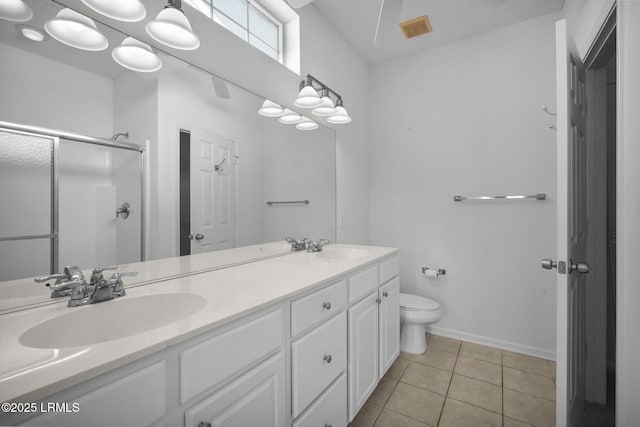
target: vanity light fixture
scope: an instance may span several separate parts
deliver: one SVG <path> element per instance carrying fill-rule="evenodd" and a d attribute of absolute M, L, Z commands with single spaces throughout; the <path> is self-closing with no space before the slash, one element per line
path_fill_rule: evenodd
<path fill-rule="evenodd" d="M 33 12 L 30 7 L 21 0 L 4 0 L 0 2 L 0 19 L 19 22 L 24 22 L 30 20 L 33 16 Z"/>
<path fill-rule="evenodd" d="M 301 121 L 295 125 L 298 130 L 313 130 L 318 128 L 319 127 L 318 123 L 317 123 L 312 120 L 307 118 L 308 117 L 303 117 Z"/>
<path fill-rule="evenodd" d="M 313 85 L 313 79 L 311 75 L 307 75 L 300 85 L 300 90 L 298 96 L 293 104 L 301 108 L 313 108 L 319 106 L 322 102 L 316 90 Z"/>
<path fill-rule="evenodd" d="M 334 124 L 343 124 L 350 123 L 352 120 L 348 114 L 346 109 L 344 108 L 342 99 L 340 97 L 336 102 L 336 113 L 327 118 L 327 122 Z"/>
<path fill-rule="evenodd" d="M 154 20 L 146 24 L 146 32 L 153 38 L 159 42 L 173 48 L 184 50 L 192 50 L 197 49 L 200 45 L 200 41 L 197 35 L 193 31 L 189 22 L 182 9 L 182 0 L 168 0 L 167 6 L 160 12 Z"/>
<path fill-rule="evenodd" d="M 327 117 L 327 122 L 333 124 L 345 124 L 352 121 L 343 105 L 342 96 L 314 77 L 307 73 L 305 78 L 300 84 L 301 90 L 294 104 L 300 107 L 307 108 L 312 108 L 312 113 L 318 116 Z M 320 92 L 319 98 L 314 98 L 313 95 L 317 96 Z M 313 105 L 311 101 L 316 102 Z"/>
<path fill-rule="evenodd" d="M 261 108 L 258 111 L 259 114 L 266 117 L 278 117 L 282 116 L 285 111 L 280 105 L 270 100 L 266 99 L 263 103 Z"/>
<path fill-rule="evenodd" d="M 150 46 L 138 40 L 131 37 L 127 37 L 123 41 L 120 46 L 113 49 L 112 54 L 113 59 L 120 65 L 128 69 L 139 72 L 151 72 L 158 71 L 162 66 L 162 61 L 153 51 Z"/>
<path fill-rule="evenodd" d="M 107 17 L 126 22 L 136 22 L 145 18 L 146 14 L 146 9 L 140 0 L 81 0 L 85 5 L 97 12 Z"/>
<path fill-rule="evenodd" d="M 278 121 L 283 124 L 296 124 L 300 122 L 303 118 L 302 116 L 295 112 L 291 110 L 287 109 L 285 109 L 283 114 L 279 117 Z"/>
<path fill-rule="evenodd" d="M 329 95 L 329 88 L 321 88 L 321 104 L 313 109 L 312 113 L 319 116 L 329 116 L 334 115 L 337 111 L 335 106 Z"/>
<path fill-rule="evenodd" d="M 47 34 L 41 30 L 35 27 L 30 26 L 28 25 L 20 24 L 16 25 L 16 29 L 18 29 L 24 37 L 32 41 L 41 42 L 50 37 Z"/>
<path fill-rule="evenodd" d="M 106 38 L 97 28 L 95 23 L 92 19 L 81 14 L 69 8 L 64 8 L 58 12 L 55 18 L 50 20 L 45 23 L 44 28 L 50 36 L 64 44 L 79 49 L 91 51 L 100 51 L 108 48 L 108 42 Z"/>

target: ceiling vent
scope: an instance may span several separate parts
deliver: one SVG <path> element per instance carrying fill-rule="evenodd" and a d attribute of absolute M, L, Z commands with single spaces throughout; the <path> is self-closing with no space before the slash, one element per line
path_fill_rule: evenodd
<path fill-rule="evenodd" d="M 400 23 L 400 26 L 406 38 L 408 39 L 432 32 L 432 28 L 427 15 L 416 18 Z"/>

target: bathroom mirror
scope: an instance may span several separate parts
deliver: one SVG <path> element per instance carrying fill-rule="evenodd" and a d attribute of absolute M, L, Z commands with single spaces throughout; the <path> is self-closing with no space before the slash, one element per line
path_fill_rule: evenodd
<path fill-rule="evenodd" d="M 0 21 L 0 91 L 0 121 L 73 133 L 70 138 L 59 138 L 60 149 L 52 157 L 70 173 L 59 180 L 53 173 L 49 185 L 73 182 L 58 203 L 59 219 L 70 218 L 64 227 L 60 224 L 58 238 L 76 251 L 56 255 L 55 262 L 31 260 L 26 254 L 41 253 L 51 257 L 52 245 L 33 250 L 18 237 L 43 234 L 25 229 L 0 236 L 0 254 L 20 253 L 24 264 L 14 273 L 3 264 L 3 281 L 57 271 L 66 264 L 79 264 L 81 268 L 133 262 L 246 246 L 281 240 L 286 236 L 335 239 L 335 132 L 323 126 L 311 131 L 298 131 L 295 126 L 279 124 L 278 119 L 257 115 L 264 98 L 156 49 L 163 66 L 156 72 L 134 72 L 117 64 L 111 54 L 127 36 L 96 21 L 97 28 L 105 37 L 110 47 L 101 51 L 80 50 L 66 45 L 49 36 L 42 28 L 64 8 L 51 0 L 24 0 L 35 14 L 28 22 Z M 21 191 L 19 186 L 43 170 L 30 170 L 2 178 L 11 185 L 12 197 L 29 196 L 28 187 Z M 145 154 L 76 141 L 74 135 L 102 141 L 138 144 Z M 48 186 L 48 195 L 26 211 L 48 211 L 54 199 Z M 89 182 L 94 173 L 108 180 L 93 184 L 93 191 L 76 184 Z M 121 200 L 120 188 L 132 190 L 132 200 Z M 96 231 L 96 217 L 112 226 Z M 67 155 L 62 146 L 70 146 L 74 152 Z M 43 137 L 36 132 L 25 132 L 37 139 Z M 4 162 L 0 166 L 6 173 L 10 168 Z M 117 224 L 130 224 L 127 231 Z M 78 228 L 94 226 L 89 232 Z M 123 220 L 124 209 L 131 215 Z M 39 218 L 41 224 L 52 219 Z"/>

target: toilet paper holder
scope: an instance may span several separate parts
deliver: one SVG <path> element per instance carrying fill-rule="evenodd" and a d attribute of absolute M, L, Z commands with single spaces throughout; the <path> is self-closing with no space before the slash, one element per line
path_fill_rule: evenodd
<path fill-rule="evenodd" d="M 427 271 L 435 271 L 436 275 L 437 276 L 446 275 L 446 270 L 444 269 L 431 269 L 428 267 L 422 267 L 422 272 L 423 274 L 427 274 Z"/>

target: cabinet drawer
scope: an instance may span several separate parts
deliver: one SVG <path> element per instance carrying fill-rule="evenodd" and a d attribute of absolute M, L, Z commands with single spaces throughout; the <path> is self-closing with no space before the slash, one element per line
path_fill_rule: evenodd
<path fill-rule="evenodd" d="M 346 306 L 347 300 L 347 286 L 345 280 L 310 294 L 291 303 L 291 330 L 294 337 L 300 333 L 328 318 Z"/>
<path fill-rule="evenodd" d="M 354 275 L 349 278 L 349 302 L 352 303 L 358 300 L 358 299 L 374 290 L 378 288 L 378 267 L 374 266 Z"/>
<path fill-rule="evenodd" d="M 284 318 L 283 309 L 281 308 L 241 324 L 198 344 L 184 350 L 180 353 L 180 389 L 181 403 L 185 403 L 198 394 L 241 372 L 246 368 L 271 354 L 284 348 Z"/>
<path fill-rule="evenodd" d="M 343 312 L 298 340 L 292 343 L 292 408 L 294 418 L 298 416 L 314 399 L 346 369 L 347 349 L 347 333 L 346 314 Z"/>
<path fill-rule="evenodd" d="M 292 427 L 315 427 L 320 426 L 343 427 L 347 426 L 348 422 L 347 417 L 347 382 L 346 375 L 342 374 L 305 412 L 293 423 Z"/>
<path fill-rule="evenodd" d="M 399 274 L 399 257 L 395 256 L 395 257 L 385 261 L 380 264 L 379 279 L 379 284 L 383 284 Z"/>
<path fill-rule="evenodd" d="M 241 377 L 212 395 L 185 411 L 185 427 L 196 427 L 203 423 L 209 423 L 213 426 L 245 426 L 280 427 L 285 424 L 285 356 L 282 352 L 245 374 Z"/>

